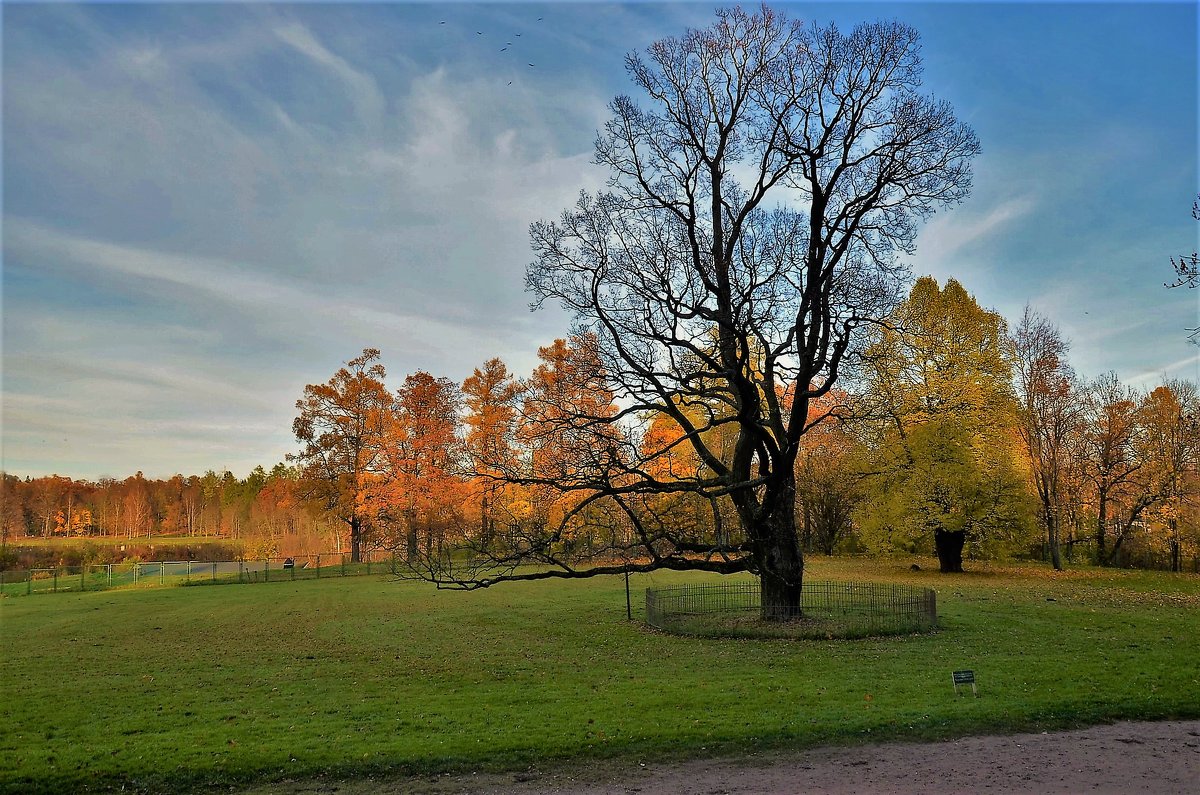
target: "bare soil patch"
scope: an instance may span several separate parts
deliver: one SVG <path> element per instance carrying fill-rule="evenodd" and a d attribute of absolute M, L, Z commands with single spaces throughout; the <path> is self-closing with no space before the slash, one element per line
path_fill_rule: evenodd
<path fill-rule="evenodd" d="M 422 779 L 283 782 L 257 792 L 355 793 L 478 793 L 612 795 L 630 793 L 645 795 L 710 795 L 807 793 L 813 795 L 847 795 L 851 793 L 888 793 L 892 795 L 957 795 L 961 793 L 1006 793 L 1034 794 L 1099 793 L 1103 795 L 1194 795 L 1200 786 L 1200 720 L 1144 723 L 1125 722 L 1066 732 L 969 737 L 936 743 L 889 743 L 848 748 L 836 747 L 671 763 L 612 762 L 587 764 L 579 767 L 503 775 L 456 775 Z"/>

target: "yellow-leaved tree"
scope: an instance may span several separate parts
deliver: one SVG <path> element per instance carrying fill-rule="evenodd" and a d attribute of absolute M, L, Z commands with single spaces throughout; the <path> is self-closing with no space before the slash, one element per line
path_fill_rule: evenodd
<path fill-rule="evenodd" d="M 996 545 L 1020 541 L 1029 529 L 1029 500 L 1017 463 L 1016 404 L 1011 384 L 1012 360 L 1005 319 L 996 312 L 984 308 L 953 278 L 942 287 L 928 275 L 917 280 L 910 293 L 867 350 L 866 390 L 860 410 L 871 419 L 875 452 L 865 484 L 867 496 L 858 511 L 860 529 L 869 548 L 937 553 L 941 572 L 960 572 L 966 544 L 983 555 Z"/>

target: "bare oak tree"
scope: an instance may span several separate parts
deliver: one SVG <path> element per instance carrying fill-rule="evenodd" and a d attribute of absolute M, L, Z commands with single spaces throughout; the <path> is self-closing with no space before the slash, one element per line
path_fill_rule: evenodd
<path fill-rule="evenodd" d="M 912 251 L 918 224 L 938 206 L 960 201 L 970 189 L 969 160 L 979 151 L 976 137 L 945 102 L 922 93 L 919 35 L 899 21 L 862 24 L 846 35 L 834 26 L 806 26 L 764 6 L 756 11 L 719 10 L 714 25 L 652 43 L 645 56 L 627 55 L 626 70 L 649 104 L 621 95 L 609 103 L 612 116 L 595 142 L 596 162 L 611 172 L 606 192 L 583 195 L 558 221 L 532 224 L 533 261 L 526 278 L 536 303 L 557 302 L 574 315 L 577 332 L 595 338 L 596 354 L 619 411 L 610 417 L 563 405 L 562 422 L 594 437 L 587 460 L 552 486 L 580 497 L 556 529 L 536 541 L 490 557 L 491 573 L 440 576 L 445 585 L 480 588 L 502 579 L 587 576 L 608 571 L 666 568 L 759 573 L 765 616 L 788 615 L 798 606 L 804 566 L 795 523 L 795 465 L 801 437 L 810 426 L 809 403 L 830 391 L 856 345 L 856 330 L 882 316 L 895 301 L 905 276 L 894 256 Z M 590 510 L 597 517 L 620 517 L 625 532 L 612 532 L 614 565 L 579 565 L 562 551 L 571 523 Z M 688 494 L 712 504 L 715 523 L 723 505 L 732 505 L 737 530 L 693 527 L 678 533 L 646 507 L 653 496 Z M 699 466 L 668 478 L 655 476 L 655 462 L 683 448 L 694 454 Z M 644 445 L 648 424 L 664 414 L 679 433 Z M 519 562 L 547 564 L 549 569 L 532 572 L 515 569 Z"/>

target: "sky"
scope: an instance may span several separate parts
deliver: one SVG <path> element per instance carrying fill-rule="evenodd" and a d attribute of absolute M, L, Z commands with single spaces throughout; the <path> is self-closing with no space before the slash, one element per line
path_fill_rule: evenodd
<path fill-rule="evenodd" d="M 2 325 L 0 469 L 21 476 L 117 477 L 268 468 L 297 447 L 290 428 L 304 385 L 324 381 L 365 347 L 379 348 L 393 389 L 418 368 L 459 381 L 488 358 L 499 356 L 519 375 L 533 370 L 537 349 L 569 331 L 569 318 L 553 307 L 531 312 L 524 284 L 530 222 L 557 217 L 582 191 L 602 188 L 606 174 L 592 163 L 592 144 L 614 95 L 636 93 L 624 70 L 624 54 L 712 21 L 715 4 L 29 4 L 2 6 Z M 978 300 L 1016 322 L 1026 303 L 1058 324 L 1072 344 L 1071 363 L 1084 378 L 1111 371 L 1133 386 L 1149 389 L 1165 377 L 1200 378 L 1200 360 L 1184 329 L 1200 324 L 1200 292 L 1163 287 L 1174 276 L 1168 258 L 1195 250 L 1199 224 L 1189 215 L 1197 190 L 1197 4 L 783 3 L 772 6 L 800 20 L 841 25 L 896 17 L 922 32 L 926 90 L 950 102 L 982 142 L 971 197 L 928 221 L 908 262 L 913 274 L 958 279 Z"/>

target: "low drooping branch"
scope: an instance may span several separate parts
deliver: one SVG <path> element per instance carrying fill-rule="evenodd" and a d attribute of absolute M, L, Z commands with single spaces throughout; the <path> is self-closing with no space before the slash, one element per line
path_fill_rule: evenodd
<path fill-rule="evenodd" d="M 438 567 L 431 570 L 428 578 L 440 589 L 461 590 L 475 590 L 489 587 L 502 582 L 556 579 L 584 579 L 596 576 L 645 573 L 661 570 L 684 571 L 697 571 L 721 574 L 734 574 L 750 571 L 749 559 L 725 560 L 720 561 L 672 557 L 648 562 L 634 562 L 592 566 L 580 569 L 570 568 L 527 571 L 516 568 L 485 573 L 470 569 L 464 576 L 460 576 L 452 566 Z"/>

